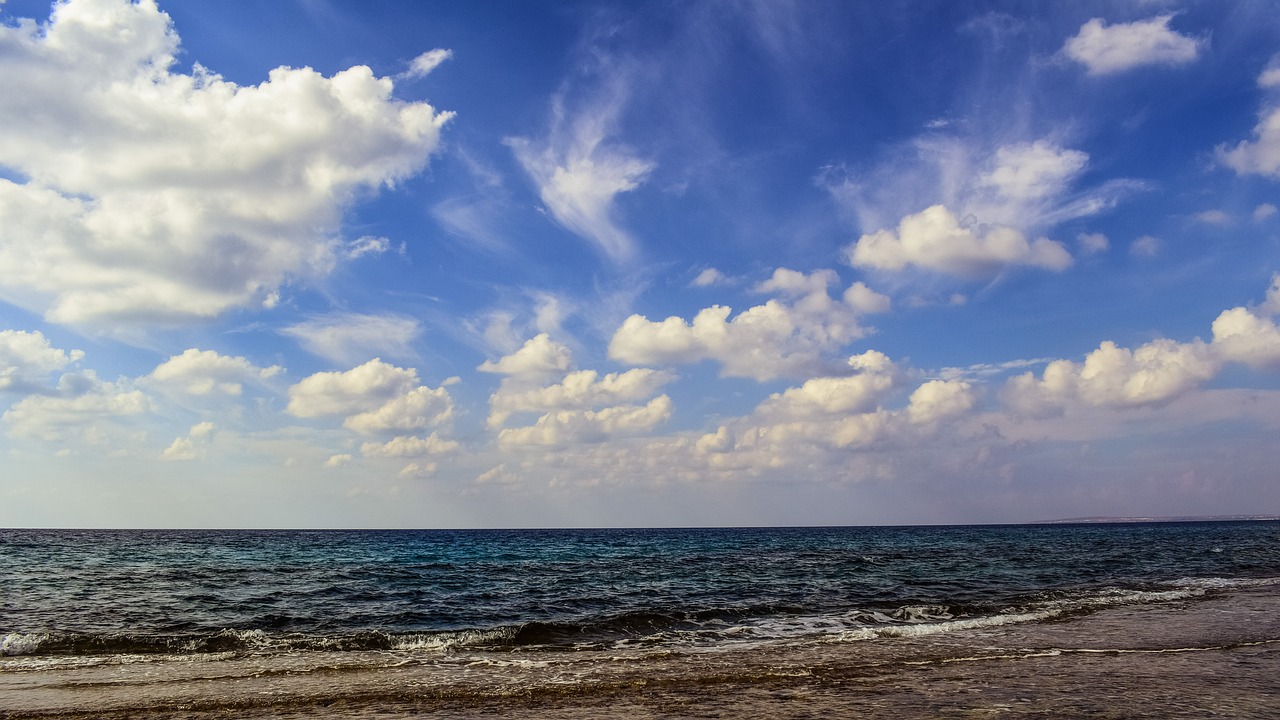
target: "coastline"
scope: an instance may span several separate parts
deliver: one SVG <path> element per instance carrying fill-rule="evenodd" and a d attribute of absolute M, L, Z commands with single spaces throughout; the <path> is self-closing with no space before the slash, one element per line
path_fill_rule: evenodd
<path fill-rule="evenodd" d="M 487 662 L 443 668 L 430 659 L 378 666 L 379 654 L 292 658 L 270 672 L 252 663 L 171 661 L 0 675 L 0 718 L 189 718 L 193 720 L 336 718 L 473 717 L 506 715 L 536 718 L 741 717 L 830 717 L 838 713 L 901 718 L 1002 716 L 1007 717 L 1269 717 L 1280 703 L 1280 593 L 1275 585 L 1213 593 L 1198 599 L 1122 606 L 1051 621 L 961 630 L 934 635 L 839 642 L 770 643 L 715 652 L 658 652 L 605 666 L 597 662 L 575 663 L 575 653 L 536 656 L 524 652 L 493 653 Z"/>

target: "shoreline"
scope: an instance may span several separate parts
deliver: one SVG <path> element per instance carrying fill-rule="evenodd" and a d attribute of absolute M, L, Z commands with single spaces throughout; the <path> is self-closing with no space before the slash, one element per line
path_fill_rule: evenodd
<path fill-rule="evenodd" d="M 744 717 L 829 717 L 839 713 L 901 718 L 1002 716 L 1007 717 L 1268 717 L 1280 701 L 1280 594 L 1275 587 L 1232 590 L 1190 600 L 1121 606 L 1050 621 L 963 630 L 929 636 L 841 642 L 778 643 L 714 652 L 659 652 L 604 664 L 579 653 L 494 652 L 472 665 L 439 666 L 426 654 L 418 661 L 376 667 L 361 663 L 386 657 L 317 657 L 267 670 L 248 662 L 172 663 L 6 673 L 0 679 L 0 719 L 59 718 L 188 718 L 192 720 L 336 718 L 471 717 L 509 715 L 536 718 Z"/>

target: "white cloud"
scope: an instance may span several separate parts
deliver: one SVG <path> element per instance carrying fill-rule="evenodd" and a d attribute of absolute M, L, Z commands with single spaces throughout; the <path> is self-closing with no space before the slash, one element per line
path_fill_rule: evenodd
<path fill-rule="evenodd" d="M 1280 366 L 1280 330 L 1272 319 L 1261 316 L 1242 307 L 1238 307 L 1222 312 L 1212 324 L 1213 344 L 1223 359 L 1240 362 L 1259 368 Z M 1268 296 L 1270 303 L 1261 309 L 1267 309 L 1270 304 L 1280 299 L 1276 290 L 1280 284 L 1274 284 Z"/>
<path fill-rule="evenodd" d="M 602 442 L 611 438 L 648 432 L 671 417 L 673 404 L 667 395 L 659 395 L 644 406 L 626 405 L 610 407 L 599 410 L 564 410 L 551 412 L 541 416 L 533 426 L 502 429 L 498 436 L 499 445 L 506 448 L 529 445 L 558 446 L 579 443 Z"/>
<path fill-rule="evenodd" d="M 538 188 L 543 203 L 554 219 L 568 230 L 592 242 L 614 262 L 629 261 L 636 253 L 634 239 L 614 220 L 615 197 L 638 188 L 655 166 L 653 162 L 640 157 L 631 149 L 608 140 L 622 107 L 625 93 L 619 85 L 590 107 L 567 118 L 562 97 L 556 97 L 553 124 L 548 138 L 538 143 L 521 137 L 508 140 L 518 160 Z"/>
<path fill-rule="evenodd" d="M 929 424 L 961 416 L 971 411 L 975 405 L 977 400 L 971 385 L 966 381 L 930 380 L 918 387 L 910 397 L 906 413 L 910 421 L 917 424 Z"/>
<path fill-rule="evenodd" d="M 1080 364 L 1067 360 L 1056 360 L 1048 364 L 1039 379 L 1030 372 L 1010 379 L 1004 389 L 1004 401 L 1017 412 L 1034 417 L 1053 414 L 1077 403 L 1094 406 L 1118 408 L 1160 405 L 1192 390 L 1218 372 L 1221 363 L 1213 347 L 1201 342 L 1183 343 L 1162 339 L 1145 344 L 1133 351 L 1106 340 Z"/>
<path fill-rule="evenodd" d="M 327 468 L 338 468 L 347 465 L 352 461 L 353 457 L 351 454 L 342 453 L 332 455 L 322 464 Z"/>
<path fill-rule="evenodd" d="M 864 235 L 853 245 L 845 249 L 851 266 L 900 271 L 910 265 L 967 278 L 991 276 L 1007 265 L 1027 265 L 1061 272 L 1073 263 L 1070 255 L 1060 243 L 1044 238 L 1038 238 L 1029 242 L 1024 234 L 1015 228 L 1006 226 L 976 226 L 962 225 L 960 220 L 943 205 L 935 205 L 915 214 L 903 218 L 896 231 L 887 229 Z"/>
<path fill-rule="evenodd" d="M 693 287 L 708 287 L 723 284 L 727 282 L 726 276 L 721 272 L 714 268 L 705 268 L 698 274 L 690 284 Z"/>
<path fill-rule="evenodd" d="M 1277 214 L 1277 208 L 1274 204 L 1264 203 L 1257 206 L 1253 212 L 1252 216 L 1255 222 L 1260 222 L 1269 218 Z"/>
<path fill-rule="evenodd" d="M 69 352 L 52 347 L 51 342 L 40 332 L 5 330 L 0 332 L 0 391 L 20 392 L 25 393 L 42 391 L 42 382 L 52 373 L 62 370 L 68 365 L 83 359 L 84 351 L 76 350 Z"/>
<path fill-rule="evenodd" d="M 513 413 L 528 412 L 543 413 L 554 410 L 580 410 L 638 400 L 651 396 L 674 378 L 671 373 L 649 369 L 639 368 L 620 373 L 611 373 L 601 377 L 595 370 L 584 370 L 570 373 L 559 383 L 549 386 L 521 390 L 505 383 L 490 399 L 490 412 L 488 423 L 491 428 L 501 426 Z"/>
<path fill-rule="evenodd" d="M 1103 233 L 1082 233 L 1076 237 L 1082 255 L 1094 255 L 1105 252 L 1111 247 L 1108 238 Z"/>
<path fill-rule="evenodd" d="M 215 351 L 190 348 L 179 355 L 173 356 L 155 368 L 148 378 L 158 382 L 180 386 L 187 393 L 193 395 L 207 395 L 216 391 L 228 395 L 241 395 L 244 382 L 260 382 L 271 378 L 283 372 L 282 367 L 274 365 L 264 368 L 255 366 L 243 357 L 224 356 Z"/>
<path fill-rule="evenodd" d="M 122 383 L 106 383 L 99 380 L 93 372 L 66 374 L 60 378 L 56 395 L 30 395 L 17 402 L 3 416 L 3 420 L 10 425 L 11 433 L 18 437 L 30 437 L 53 442 L 70 440 L 76 434 L 102 436 L 102 428 L 95 427 L 101 423 L 108 424 L 120 418 L 139 415 L 150 412 L 153 407 L 150 399 L 140 391 L 127 389 Z"/>
<path fill-rule="evenodd" d="M 1242 141 L 1229 150 L 1225 145 L 1218 147 L 1218 156 L 1222 162 L 1240 174 L 1257 174 L 1272 177 L 1280 177 L 1280 108 L 1275 108 L 1267 111 L 1254 129 L 1254 141 Z"/>
<path fill-rule="evenodd" d="M 171 445 L 163 451 L 161 458 L 167 460 L 175 460 L 180 461 L 201 459 L 207 455 L 207 441 L 212 435 L 216 428 L 214 424 L 206 421 L 193 426 L 187 436 L 175 438 Z"/>
<path fill-rule="evenodd" d="M 453 410 L 452 398 L 444 387 L 434 389 L 419 385 L 417 370 L 400 368 L 375 359 L 348 371 L 315 373 L 289 388 L 289 402 L 285 412 L 304 418 L 345 415 L 344 427 L 361 434 L 370 434 L 394 431 L 410 431 L 444 423 L 451 419 Z"/>
<path fill-rule="evenodd" d="M 483 372 L 525 377 L 536 377 L 562 373 L 570 367 L 572 360 L 572 354 L 568 347 L 550 339 L 549 334 L 543 332 L 525 342 L 517 351 L 496 361 L 485 361 L 476 369 Z"/>
<path fill-rule="evenodd" d="M 1082 25 L 1078 33 L 1066 41 L 1063 51 L 1066 56 L 1086 66 L 1090 75 L 1106 75 L 1146 65 L 1180 65 L 1190 63 L 1197 58 L 1202 41 L 1177 33 L 1168 26 L 1173 15 L 1164 15 L 1141 21 L 1108 25 L 1101 18 L 1094 18 Z"/>
<path fill-rule="evenodd" d="M 882 399 L 898 386 L 899 372 L 890 359 L 882 353 L 873 350 L 850 358 L 848 363 L 856 374 L 840 377 L 821 377 L 808 380 L 801 385 L 772 395 L 759 406 L 757 413 L 773 418 L 808 418 L 819 416 L 864 412 L 877 406 Z"/>
<path fill-rule="evenodd" d="M 424 438 L 412 436 L 398 436 L 385 443 L 369 442 L 363 443 L 361 447 L 362 455 L 370 457 L 389 457 L 398 458 L 448 454 L 455 451 L 461 446 L 456 440 L 442 439 L 434 432 Z"/>
<path fill-rule="evenodd" d="M 1161 245 L 1161 241 L 1156 237 L 1149 235 L 1143 235 L 1133 241 L 1130 247 L 1130 253 L 1135 256 L 1140 257 L 1154 257 L 1159 253 Z"/>
<path fill-rule="evenodd" d="M 1194 217 L 1197 221 L 1208 224 L 1219 225 L 1229 224 L 1231 220 L 1230 216 L 1223 211 L 1217 209 L 1204 211 L 1197 213 Z"/>
<path fill-rule="evenodd" d="M 414 356 L 413 344 L 422 332 L 417 319 L 395 315 L 375 315 L 351 313 L 339 313 L 315 318 L 281 329 L 281 334 L 294 338 L 310 353 L 337 363 L 357 363 L 376 355 L 402 358 Z"/>
<path fill-rule="evenodd" d="M 346 245 L 343 255 L 349 259 L 357 259 L 366 255 L 380 255 L 391 249 L 391 241 L 385 237 L 367 236 L 362 236 Z"/>
<path fill-rule="evenodd" d="M 993 157 L 994 167 L 978 178 L 978 185 L 993 187 L 1001 197 L 1019 202 L 1039 201 L 1060 196 L 1069 188 L 1070 184 L 1087 165 L 1089 155 L 1081 151 L 1062 148 L 1052 143 L 1042 140 L 1037 142 L 1008 145 L 998 148 Z"/>
<path fill-rule="evenodd" d="M 176 322 L 216 316 L 230 309 L 271 305 L 282 282 L 323 277 L 336 263 L 342 211 L 360 189 L 373 189 L 419 172 L 437 145 L 441 126 L 450 117 L 424 104 L 393 100 L 391 80 L 375 78 L 367 67 L 354 67 L 327 78 L 310 69 L 277 68 L 258 86 L 238 86 L 198 66 L 190 75 L 170 72 L 179 43 L 168 17 L 149 2 L 71 0 L 56 4 L 48 24 L 0 24 L 0 147 L 0 165 L 16 170 L 25 182 L 0 179 L 0 224 L 6 228 L 6 242 L 0 245 L 0 295 L 60 323 L 89 324 L 107 331 L 131 322 Z"/>
<path fill-rule="evenodd" d="M 843 298 L 846 304 L 857 312 L 865 314 L 887 313 L 891 308 L 891 301 L 889 297 L 873 291 L 862 282 L 858 281 L 852 284 L 844 293 Z"/>
<path fill-rule="evenodd" d="M 831 298 L 826 288 L 838 278 L 828 269 L 807 275 L 781 267 L 756 290 L 783 295 L 787 300 L 772 299 L 729 318 L 732 309 L 720 305 L 703 309 L 689 322 L 674 316 L 656 323 L 639 314 L 628 317 L 614 333 L 607 352 L 612 359 L 636 365 L 668 365 L 713 359 L 722 364 L 721 375 L 766 380 L 785 375 L 813 375 L 822 372 L 828 354 L 868 333 L 857 321 L 861 309 Z M 857 290 L 850 299 L 865 306 L 888 304 Z"/>
<path fill-rule="evenodd" d="M 418 78 L 426 76 L 447 60 L 454 56 L 451 50 L 438 48 L 420 54 L 412 60 L 409 67 L 401 76 L 408 78 Z"/>

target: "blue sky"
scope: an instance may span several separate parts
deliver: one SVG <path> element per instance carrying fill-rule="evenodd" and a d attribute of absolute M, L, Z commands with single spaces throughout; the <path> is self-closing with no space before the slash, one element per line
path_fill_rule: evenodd
<path fill-rule="evenodd" d="M 1280 513 L 1280 210 L 1280 8 L 1275 3 L 651 2 L 467 3 L 179 3 L 9 0 L 0 4 L 0 518 L 4 526 L 425 527 L 1019 522 L 1091 515 Z"/>

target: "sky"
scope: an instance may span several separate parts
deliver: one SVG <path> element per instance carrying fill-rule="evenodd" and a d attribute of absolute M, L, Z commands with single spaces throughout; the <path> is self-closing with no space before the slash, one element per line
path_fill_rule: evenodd
<path fill-rule="evenodd" d="M 0 527 L 542 527 L 1007 523 L 1078 517 L 1280 513 L 1280 8 L 1276 2 L 634 1 L 427 3 L 319 0 L 171 2 L 0 0 Z"/>

